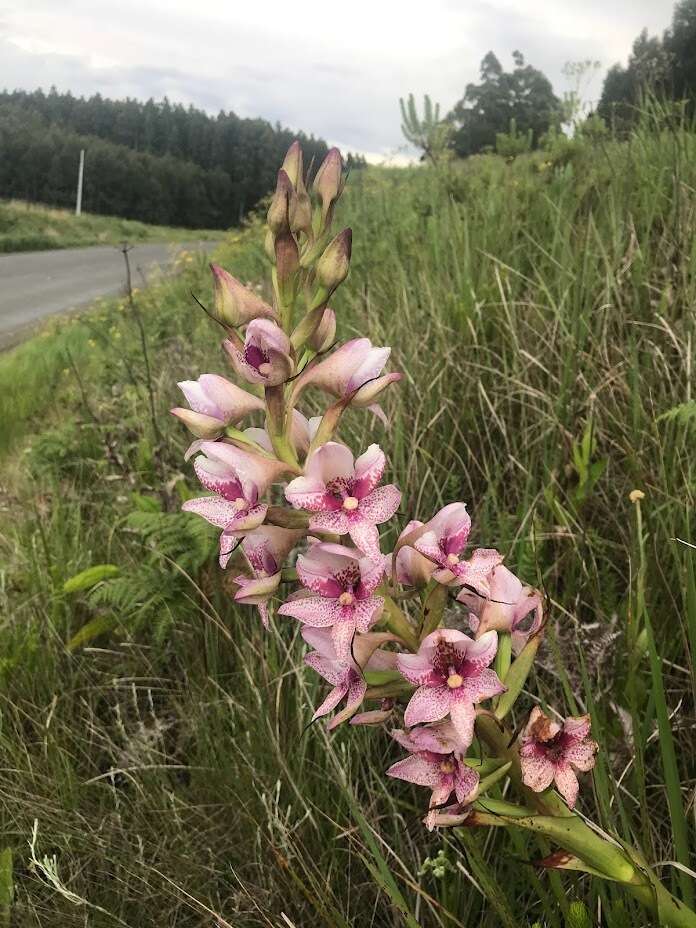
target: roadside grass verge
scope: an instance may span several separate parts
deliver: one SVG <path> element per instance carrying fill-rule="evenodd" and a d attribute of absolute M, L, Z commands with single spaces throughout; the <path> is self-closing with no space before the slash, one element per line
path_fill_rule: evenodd
<path fill-rule="evenodd" d="M 276 617 L 268 635 L 251 612 L 233 608 L 214 557 L 215 533 L 179 512 L 180 503 L 197 487 L 181 456 L 188 440 L 166 411 L 178 401 L 175 383 L 204 371 L 227 373 L 215 328 L 190 297 L 211 298 L 204 260 L 195 258 L 178 276 L 135 295 L 147 338 L 156 413 L 152 422 L 137 327 L 125 302 L 113 299 L 0 358 L 0 418 L 6 423 L 0 549 L 2 750 L 6 759 L 0 803 L 4 839 L 13 856 L 14 917 L 21 925 L 209 925 L 214 914 L 231 926 L 498 926 L 645 925 L 645 916 L 613 886 L 579 876 L 540 874 L 528 863 L 548 853 L 505 831 L 429 834 L 421 827 L 424 794 L 383 776 L 396 752 L 386 732 L 349 728 L 329 737 L 320 725 L 306 727 L 322 687 L 303 668 L 296 624 Z M 407 376 L 385 401 L 392 428 L 378 438 L 403 493 L 402 518 L 423 518 L 453 498 L 470 502 L 475 542 L 498 546 L 516 572 L 545 587 L 552 623 L 532 689 L 559 712 L 591 711 L 601 753 L 593 790 L 586 780 L 581 809 L 617 838 L 636 840 L 676 893 L 689 898 L 693 860 L 696 573 L 694 520 L 695 466 L 696 135 L 638 130 L 628 143 L 571 147 L 556 161 L 535 154 L 510 164 L 490 155 L 441 172 L 423 169 L 355 171 L 346 193 L 341 220 L 355 228 L 352 273 L 336 304 L 341 338 L 361 334 L 394 347 L 394 365 Z M 216 258 L 243 280 L 260 280 L 263 255 L 259 224 L 255 223 L 224 243 Z M 342 435 L 357 451 L 374 438 L 368 413 L 352 411 Z M 113 565 L 117 573 L 66 594 L 64 582 L 98 563 Z M 646 493 L 639 510 L 628 498 L 634 488 Z M 34 864 L 27 849 L 36 819 Z"/>
<path fill-rule="evenodd" d="M 59 209 L 17 200 L 0 200 L 0 253 L 18 252 L 97 245 L 114 245 L 123 242 L 177 242 L 199 240 L 217 240 L 224 234 L 221 230 L 195 230 L 149 225 L 143 222 L 93 214 L 85 213 L 78 217 L 70 210 Z"/>

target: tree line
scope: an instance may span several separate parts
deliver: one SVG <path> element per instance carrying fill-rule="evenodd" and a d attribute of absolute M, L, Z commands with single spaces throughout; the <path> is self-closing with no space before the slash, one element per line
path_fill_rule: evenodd
<path fill-rule="evenodd" d="M 165 101 L 108 100 L 97 94 L 87 99 L 51 90 L 0 92 L 0 195 L 68 207 L 74 203 L 79 149 L 86 149 L 83 208 L 88 211 L 127 217 L 153 223 L 192 227 L 223 228 L 237 223 L 274 185 L 276 168 L 293 139 L 298 136 L 309 159 L 319 164 L 328 150 L 325 141 L 271 124 L 261 119 L 243 119 L 228 111 L 213 117 L 198 109 Z M 361 159 L 350 159 L 359 166 Z"/>
<path fill-rule="evenodd" d="M 580 115 L 597 115 L 620 133 L 629 128 L 638 117 L 640 105 L 646 90 L 659 98 L 683 101 L 686 115 L 696 116 L 696 0 L 679 0 L 674 9 L 672 23 L 661 37 L 649 37 L 645 29 L 636 40 L 626 68 L 616 63 L 607 73 L 595 114 L 581 113 L 578 84 L 600 64 L 592 61 L 568 63 L 565 76 L 576 80 L 576 86 L 559 98 L 543 72 L 527 63 L 519 50 L 512 53 L 513 68 L 506 70 L 494 52 L 489 51 L 481 61 L 479 83 L 468 83 L 462 97 L 445 117 L 440 120 L 438 107 L 425 97 L 422 117 L 418 113 L 413 96 L 401 101 L 402 127 L 406 139 L 424 152 L 424 158 L 435 160 L 445 155 L 462 157 L 501 148 L 501 140 L 509 148 L 537 148 L 549 132 L 558 133 L 564 124 L 577 124 Z"/>

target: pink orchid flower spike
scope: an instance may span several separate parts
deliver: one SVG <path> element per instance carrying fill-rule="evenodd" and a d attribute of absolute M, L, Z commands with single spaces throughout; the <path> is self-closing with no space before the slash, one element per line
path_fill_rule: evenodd
<path fill-rule="evenodd" d="M 196 498 L 186 501 L 181 510 L 198 514 L 212 524 L 223 530 L 220 543 L 220 565 L 225 568 L 238 538 L 262 524 L 267 514 L 268 506 L 259 501 L 270 485 L 286 472 L 287 466 L 281 462 L 242 450 L 233 445 L 223 442 L 201 442 L 200 446 L 203 453 L 194 459 L 194 469 L 201 483 L 216 495 Z"/>
<path fill-rule="evenodd" d="M 514 653 L 518 654 L 531 636 L 537 633 L 543 624 L 542 596 L 539 591 L 525 585 L 509 570 L 503 565 L 496 565 L 489 574 L 477 581 L 478 593 L 470 589 L 462 589 L 456 599 L 470 609 L 470 625 L 477 638 L 489 630 L 511 632 Z M 526 621 L 532 614 L 531 621 Z"/>
<path fill-rule="evenodd" d="M 365 670 L 378 670 L 393 669 L 396 655 L 381 649 L 380 645 L 394 640 L 394 636 L 387 633 L 372 633 L 356 636 L 352 650 L 353 658 L 347 662 L 339 659 L 334 647 L 330 629 L 305 626 L 302 630 L 302 636 L 314 650 L 305 656 L 305 662 L 333 686 L 331 691 L 312 716 L 313 721 L 330 713 L 346 698 L 346 707 L 330 720 L 328 728 L 332 730 L 355 714 L 363 700 L 367 687 L 363 674 Z"/>
<path fill-rule="evenodd" d="M 351 451 L 345 445 L 335 442 L 328 442 L 311 454 L 306 463 L 304 475 L 291 481 L 286 488 L 285 494 L 288 501 L 294 508 L 307 510 L 312 513 L 309 526 L 311 530 L 350 536 L 356 546 L 366 555 L 377 561 L 381 558 L 377 525 L 389 520 L 395 514 L 402 495 L 395 485 L 377 487 L 386 466 L 385 456 L 377 444 L 373 444 L 355 461 Z"/>
<path fill-rule="evenodd" d="M 268 601 L 278 588 L 281 578 L 281 568 L 289 553 L 304 535 L 302 531 L 286 529 L 270 525 L 264 525 L 247 535 L 240 544 L 253 575 L 249 577 L 242 575 L 235 577 L 234 581 L 239 588 L 234 595 L 235 602 L 256 605 L 261 616 L 264 627 L 269 628 Z"/>
<path fill-rule="evenodd" d="M 420 535 L 413 543 L 413 547 L 437 566 L 432 576 L 437 582 L 450 585 L 476 584 L 479 578 L 486 575 L 497 564 L 502 563 L 502 557 L 498 552 L 491 549 L 475 549 L 468 561 L 461 559 L 461 554 L 466 545 L 471 527 L 471 520 L 463 503 L 453 503 L 444 507 L 423 527 Z"/>
<path fill-rule="evenodd" d="M 349 341 L 335 351 L 325 359 L 311 365 L 297 380 L 293 393 L 294 401 L 305 387 L 313 385 L 340 399 L 346 399 L 352 396 L 351 405 L 358 408 L 367 407 L 373 412 L 386 424 L 386 416 L 375 400 L 389 385 L 402 379 L 402 375 L 398 373 L 381 374 L 391 352 L 390 347 L 374 347 L 368 338 L 360 338 Z"/>
<path fill-rule="evenodd" d="M 170 411 L 181 420 L 195 436 L 201 439 L 214 439 L 220 437 L 227 426 L 236 424 L 251 412 L 264 408 L 262 401 L 233 384 L 223 377 L 215 374 L 202 374 L 197 381 L 183 381 L 178 383 L 191 409 L 176 407 Z"/>
<path fill-rule="evenodd" d="M 419 686 L 405 710 L 404 720 L 407 726 L 440 720 L 449 714 L 460 740 L 468 746 L 472 742 L 476 710 L 475 706 L 482 701 L 504 692 L 505 688 L 494 671 L 488 668 L 497 651 L 497 632 L 489 631 L 476 641 L 456 630 L 440 628 L 426 637 L 416 654 L 398 654 L 397 669 L 408 681 Z"/>
<path fill-rule="evenodd" d="M 469 803 L 476 797 L 480 778 L 477 772 L 465 764 L 463 759 L 468 745 L 463 740 L 452 722 L 446 721 L 427 727 L 417 727 L 410 731 L 394 730 L 391 736 L 412 755 L 388 767 L 387 775 L 419 785 L 429 787 L 432 791 L 429 805 L 431 810 L 436 810 L 443 806 L 454 791 L 459 804 Z M 436 819 L 428 817 L 425 821 L 429 828 L 438 823 Z"/>
<path fill-rule="evenodd" d="M 560 724 L 551 720 L 539 707 L 534 707 L 521 737 L 520 759 L 524 784 L 536 792 L 542 792 L 554 782 L 571 810 L 575 806 L 579 791 L 579 786 L 576 771 L 586 772 L 594 768 L 598 744 L 589 737 L 591 725 L 590 716 L 568 717 Z"/>
<path fill-rule="evenodd" d="M 283 330 L 274 322 L 268 319 L 254 319 L 247 327 L 243 344 L 237 335 L 223 342 L 223 346 L 228 355 L 237 374 L 248 382 L 268 386 L 275 386 L 287 381 L 293 372 L 294 364 L 291 355 L 290 340 Z"/>
<path fill-rule="evenodd" d="M 366 633 L 378 619 L 384 606 L 383 598 L 373 595 L 383 576 L 383 563 L 364 557 L 360 551 L 336 544 L 315 543 L 297 561 L 298 578 L 310 595 L 288 601 L 278 609 L 279 614 L 293 617 L 312 627 L 331 628 L 333 645 L 339 660 L 349 662 L 351 658 L 351 647 L 356 631 Z"/>

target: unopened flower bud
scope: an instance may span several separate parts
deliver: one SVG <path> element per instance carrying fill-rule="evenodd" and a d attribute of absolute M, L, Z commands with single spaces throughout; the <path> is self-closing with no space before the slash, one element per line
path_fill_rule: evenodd
<path fill-rule="evenodd" d="M 290 228 L 293 233 L 302 232 L 309 236 L 312 229 L 312 211 L 311 202 L 309 196 L 304 189 L 302 191 L 298 190 L 292 192 L 289 204 L 289 222 Z"/>
<path fill-rule="evenodd" d="M 267 215 L 267 224 L 272 232 L 277 235 L 289 229 L 289 206 L 291 194 L 293 193 L 293 186 L 286 172 L 282 169 L 278 172 L 276 189 L 271 202 Z"/>
<path fill-rule="evenodd" d="M 279 284 L 283 284 L 291 280 L 299 267 L 299 253 L 297 244 L 292 234 L 288 231 L 276 236 L 274 245 L 277 276 Z"/>
<path fill-rule="evenodd" d="M 352 229 L 347 228 L 337 235 L 329 244 L 317 262 L 316 271 L 316 277 L 319 284 L 331 293 L 344 281 L 348 274 L 350 262 L 352 245 Z"/>
<path fill-rule="evenodd" d="M 303 183 L 303 156 L 301 147 L 299 141 L 295 140 L 290 146 L 287 152 L 281 168 L 285 172 L 293 186 L 297 189 L 299 185 Z"/>
<path fill-rule="evenodd" d="M 214 295 L 214 309 L 211 314 L 219 322 L 232 327 L 236 327 L 247 323 L 256 318 L 264 318 L 275 319 L 276 315 L 274 309 L 263 301 L 259 296 L 222 268 L 215 264 L 210 264 L 213 275 Z"/>
<path fill-rule="evenodd" d="M 315 352 L 320 353 L 325 351 L 334 343 L 336 332 L 336 321 L 335 312 L 331 309 L 327 307 L 324 311 L 317 327 L 309 339 L 309 345 Z"/>
<path fill-rule="evenodd" d="M 333 205 L 339 197 L 343 189 L 342 170 L 343 166 L 342 159 L 339 149 L 334 147 L 330 149 L 318 170 L 313 183 L 313 191 L 321 198 L 322 208 L 322 226 L 326 227 L 330 221 L 330 215 Z"/>

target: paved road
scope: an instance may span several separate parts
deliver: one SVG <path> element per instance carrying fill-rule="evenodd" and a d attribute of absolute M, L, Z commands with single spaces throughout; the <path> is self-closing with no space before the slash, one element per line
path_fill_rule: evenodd
<path fill-rule="evenodd" d="M 0 255 L 0 346 L 6 346 L 20 340 L 23 334 L 34 324 L 44 317 L 88 304 L 98 297 L 122 292 L 125 281 L 125 269 L 123 255 L 117 247 L 108 246 L 93 247 Z M 141 268 L 146 277 L 159 267 L 167 268 L 181 249 L 211 251 L 217 242 L 194 242 L 175 245 L 170 243 L 135 245 L 129 254 L 135 287 L 142 284 Z"/>

